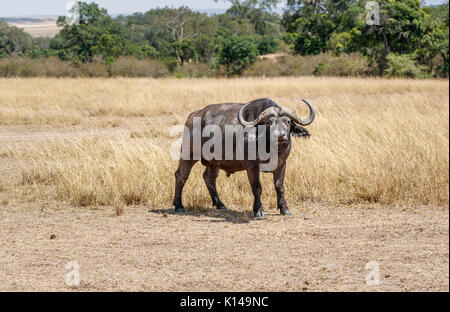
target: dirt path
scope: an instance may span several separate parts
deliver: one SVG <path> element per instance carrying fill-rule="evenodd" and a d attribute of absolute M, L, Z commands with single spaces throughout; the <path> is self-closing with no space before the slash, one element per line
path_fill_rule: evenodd
<path fill-rule="evenodd" d="M 294 217 L 282 217 L 272 210 L 266 220 L 248 220 L 245 214 L 237 212 L 219 213 L 213 210 L 184 216 L 173 215 L 170 210 L 157 210 L 144 207 L 129 209 L 123 217 L 113 217 L 113 210 L 82 210 L 70 207 L 17 206 L 13 203 L 0 209 L 0 291 L 61 291 L 72 290 L 65 283 L 67 262 L 77 261 L 82 284 L 76 289 L 84 291 L 120 290 L 125 291 L 278 291 L 449 291 L 449 243 L 448 210 L 426 207 L 402 211 L 396 208 L 340 207 L 306 206 L 293 209 Z M 379 266 L 380 285 L 366 286 L 366 277 L 369 272 L 365 267 L 369 261 L 376 261 Z"/>
<path fill-rule="evenodd" d="M 52 129 L 42 130 L 42 128 L 17 127 L 4 127 L 0 129 L 0 142 L 10 143 L 14 143 L 26 141 L 43 141 L 53 139 L 72 139 L 82 137 L 105 137 L 126 135 L 130 135 L 130 129 L 121 128 L 88 129 Z"/>
<path fill-rule="evenodd" d="M 70 269 L 65 268 L 67 263 L 75 261 L 79 264 L 81 283 L 77 290 L 86 291 L 362 291 L 449 291 L 449 208 L 420 207 L 403 209 L 394 207 L 332 207 L 306 204 L 292 208 L 294 217 L 282 217 L 274 210 L 268 210 L 269 217 L 263 221 L 249 218 L 250 213 L 237 212 L 239 207 L 230 207 L 231 212 L 217 212 L 213 209 L 181 216 L 172 215 L 172 208 L 158 209 L 150 207 L 128 208 L 124 217 L 115 217 L 112 207 L 95 210 L 83 209 L 56 202 L 41 202 L 33 199 L 12 197 L 0 183 L 0 291 L 73 291 L 64 281 Z M 23 149 L 32 143 L 40 144 L 51 139 L 71 139 L 87 136 L 130 136 L 130 130 L 125 128 L 95 129 L 43 129 L 2 127 L 0 131 L 0 148 L 13 144 Z M 17 164 L 12 157 L 0 155 L 0 182 L 6 182 L 17 176 Z M 372 271 L 365 266 L 371 261 L 379 266 L 380 285 L 366 285 L 366 275 Z"/>

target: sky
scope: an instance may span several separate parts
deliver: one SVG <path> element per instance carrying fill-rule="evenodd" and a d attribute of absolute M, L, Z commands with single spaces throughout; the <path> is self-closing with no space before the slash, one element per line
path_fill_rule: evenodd
<path fill-rule="evenodd" d="M 96 2 L 102 7 L 106 8 L 110 14 L 124 14 L 138 12 L 145 12 L 152 8 L 167 6 L 171 6 L 178 7 L 182 5 L 186 5 L 192 9 L 224 9 L 229 7 L 229 4 L 223 0 L 216 2 L 213 0 L 86 0 L 86 2 Z M 0 0 L 0 16 L 5 17 L 17 17 L 55 15 L 65 15 L 65 8 L 66 4 L 70 0 Z M 440 4 L 444 0 L 426 0 L 426 4 Z"/>
<path fill-rule="evenodd" d="M 228 7 L 228 3 L 224 1 L 215 2 L 214 0 L 85 0 L 85 2 L 96 2 L 102 7 L 106 8 L 110 14 L 121 14 L 139 12 L 145 12 L 152 8 L 168 6 L 178 7 L 182 5 L 185 5 L 193 9 L 223 9 Z M 70 0 L 0 0 L 0 16 L 7 17 L 42 15 L 65 15 L 65 8 L 66 4 Z"/>

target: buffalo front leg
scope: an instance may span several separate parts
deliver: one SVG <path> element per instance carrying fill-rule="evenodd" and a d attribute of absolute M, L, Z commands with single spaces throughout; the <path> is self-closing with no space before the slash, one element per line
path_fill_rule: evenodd
<path fill-rule="evenodd" d="M 219 173 L 219 169 L 210 167 L 206 167 L 206 169 L 203 175 L 203 177 L 211 197 L 213 205 L 214 206 L 219 210 L 224 210 L 228 209 L 224 205 L 219 198 L 216 188 L 216 181 Z"/>
<path fill-rule="evenodd" d="M 192 168 L 196 162 L 191 160 L 185 160 L 181 159 L 179 163 L 179 167 L 175 173 L 175 192 L 173 205 L 175 206 L 175 212 L 180 213 L 186 213 L 182 203 L 182 191 L 185 184 L 188 178 Z"/>
<path fill-rule="evenodd" d="M 274 184 L 277 195 L 277 206 L 280 211 L 281 215 L 291 215 L 291 213 L 287 206 L 284 196 L 285 189 L 284 188 L 284 180 L 286 167 L 286 163 L 284 163 L 281 167 L 273 172 L 273 176 Z"/>
<path fill-rule="evenodd" d="M 265 217 L 266 215 L 263 208 L 261 201 L 262 185 L 261 187 L 260 178 L 260 174 L 259 167 L 256 163 L 256 165 L 252 165 L 248 168 L 247 169 L 247 174 L 252 190 L 254 197 L 254 203 L 253 208 L 254 216 L 257 217 Z"/>

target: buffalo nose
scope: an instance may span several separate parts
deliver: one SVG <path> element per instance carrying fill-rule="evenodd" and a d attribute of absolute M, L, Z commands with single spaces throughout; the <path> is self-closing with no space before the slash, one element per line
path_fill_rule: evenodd
<path fill-rule="evenodd" d="M 286 137 L 286 132 L 284 130 L 280 130 L 278 133 L 278 137 L 282 137 L 282 138 Z"/>
<path fill-rule="evenodd" d="M 275 138 L 277 138 L 279 140 L 287 140 L 287 133 L 284 129 L 278 128 L 276 128 L 273 134 Z"/>

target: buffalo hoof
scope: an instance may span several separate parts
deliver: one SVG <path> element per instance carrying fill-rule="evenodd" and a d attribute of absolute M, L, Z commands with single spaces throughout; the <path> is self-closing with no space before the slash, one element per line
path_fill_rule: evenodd
<path fill-rule="evenodd" d="M 266 213 L 264 212 L 258 212 L 260 211 L 254 213 L 255 218 L 264 218 L 266 217 Z"/>
<path fill-rule="evenodd" d="M 180 208 L 176 208 L 175 211 L 176 214 L 185 214 L 186 212 L 184 208 L 182 207 Z"/>
<path fill-rule="evenodd" d="M 284 215 L 289 216 L 293 214 L 288 210 L 282 210 L 280 211 L 281 215 Z"/>
<path fill-rule="evenodd" d="M 228 210 L 226 206 L 223 204 L 217 206 L 217 210 L 224 211 Z"/>

